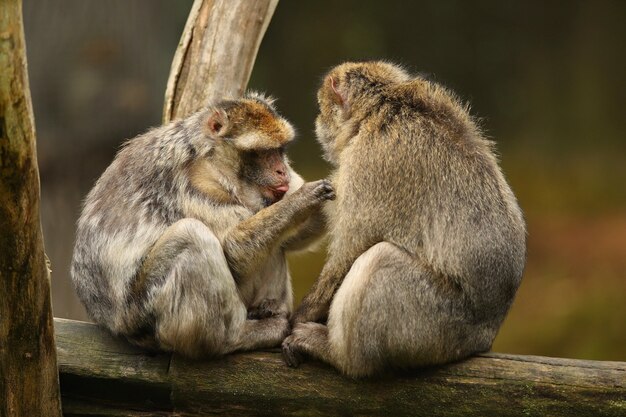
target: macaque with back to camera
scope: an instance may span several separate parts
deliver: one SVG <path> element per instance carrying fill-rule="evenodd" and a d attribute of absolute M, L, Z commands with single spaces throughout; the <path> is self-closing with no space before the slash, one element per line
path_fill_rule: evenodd
<path fill-rule="evenodd" d="M 327 181 L 306 183 L 291 169 L 284 153 L 284 147 L 295 136 L 291 125 L 277 114 L 271 100 L 257 94 L 250 94 L 242 99 L 222 101 L 189 117 L 149 131 L 127 142 L 88 195 L 79 221 L 72 265 L 72 277 L 79 296 L 93 320 L 134 343 L 149 349 L 178 352 L 191 357 L 222 355 L 233 351 L 278 346 L 289 330 L 288 316 L 292 308 L 292 289 L 285 257 L 285 250 L 305 248 L 322 230 L 325 224 L 319 210 L 323 202 L 334 197 L 333 189 Z"/>
<path fill-rule="evenodd" d="M 316 122 L 316 134 L 328 160 L 336 167 L 332 180 L 338 198 L 326 207 L 330 239 L 327 261 L 318 279 L 293 316 L 293 333 L 283 341 L 283 355 L 288 365 L 297 366 L 306 354 L 330 363 L 345 374 L 355 377 L 369 376 L 390 368 L 406 368 L 446 363 L 489 349 L 516 293 L 525 266 L 526 236 L 524 220 L 515 198 L 500 170 L 490 142 L 486 140 L 464 104 L 450 91 L 421 77 L 414 77 L 395 65 L 383 62 L 345 63 L 329 71 L 318 93 L 320 112 Z"/>

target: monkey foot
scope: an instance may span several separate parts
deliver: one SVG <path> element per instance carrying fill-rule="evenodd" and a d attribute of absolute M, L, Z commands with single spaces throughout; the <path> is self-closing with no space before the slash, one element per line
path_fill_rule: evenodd
<path fill-rule="evenodd" d="M 284 339 L 282 346 L 282 354 L 284 362 L 290 367 L 296 368 L 303 362 L 304 358 L 303 354 L 298 347 L 298 344 L 293 335 L 291 335 Z"/>
<path fill-rule="evenodd" d="M 259 305 L 253 307 L 248 310 L 247 317 L 249 320 L 262 319 L 280 315 L 285 313 L 281 309 L 281 304 L 275 299 L 263 299 Z"/>

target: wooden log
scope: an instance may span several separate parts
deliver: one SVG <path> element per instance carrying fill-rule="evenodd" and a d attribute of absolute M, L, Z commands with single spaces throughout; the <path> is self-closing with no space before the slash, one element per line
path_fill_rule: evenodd
<path fill-rule="evenodd" d="M 624 416 L 626 409 L 626 363 L 576 360 L 488 353 L 461 362 L 440 367 L 389 374 L 375 379 L 356 381 L 340 375 L 334 369 L 315 361 L 307 362 L 297 369 L 288 368 L 283 364 L 278 351 L 269 351 L 235 354 L 219 359 L 195 361 L 165 354 L 150 355 L 111 336 L 93 324 L 55 319 L 64 412 L 66 416 L 83 415 L 118 416 L 171 415 L 190 416 L 219 414 L 230 416 L 320 416 L 343 415 L 384 416 Z"/>
<path fill-rule="evenodd" d="M 36 154 L 34 121 L 28 80 L 22 17 L 21 0 L 1 0 L 0 5 L 0 416 L 60 416 L 59 389 L 50 296 L 50 279 L 44 249 L 39 213 L 39 177 Z"/>
<path fill-rule="evenodd" d="M 183 33 L 173 60 L 166 91 L 163 119 L 164 123 L 177 118 L 183 118 L 197 111 L 215 99 L 240 97 L 247 85 L 261 41 L 279 0 L 195 0 L 193 4 Z"/>

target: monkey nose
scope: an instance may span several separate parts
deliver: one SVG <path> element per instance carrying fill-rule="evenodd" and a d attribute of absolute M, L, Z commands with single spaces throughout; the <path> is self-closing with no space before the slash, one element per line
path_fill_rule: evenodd
<path fill-rule="evenodd" d="M 280 181 L 283 182 L 288 183 L 289 179 L 289 176 L 286 170 L 281 169 L 277 169 L 275 172 Z"/>

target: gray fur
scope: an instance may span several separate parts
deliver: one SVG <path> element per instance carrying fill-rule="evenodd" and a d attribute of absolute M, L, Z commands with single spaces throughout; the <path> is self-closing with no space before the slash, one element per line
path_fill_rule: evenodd
<path fill-rule="evenodd" d="M 250 150 L 256 137 L 262 137 L 264 148 L 273 142 L 272 136 L 261 131 L 284 133 L 282 140 L 292 140 L 292 127 L 275 112 L 270 101 L 259 95 L 215 105 L 189 117 L 152 130 L 127 142 L 87 196 L 78 224 L 71 274 L 79 296 L 92 319 L 114 333 L 147 348 L 179 352 L 189 356 L 221 355 L 236 350 L 276 346 L 288 332 L 287 316 L 292 310 L 292 289 L 285 254 L 291 240 L 310 240 L 321 232 L 323 225 L 316 218 L 322 202 L 333 197 L 329 183 L 321 181 L 307 184 L 287 165 L 291 189 L 283 199 L 267 207 L 257 185 L 242 177 L 242 159 L 236 147 L 239 135 L 218 137 L 207 130 L 207 120 L 217 114 L 221 123 L 228 121 L 228 111 L 233 110 L 229 131 L 245 135 L 245 146 Z M 253 314 L 247 319 L 247 312 L 267 303 L 272 299 L 271 310 L 265 308 L 261 321 Z M 261 112 L 266 126 L 257 126 L 243 115 Z"/>
<path fill-rule="evenodd" d="M 325 151 L 325 157 L 337 167 L 332 177 L 338 199 L 328 207 L 330 240 L 327 262 L 319 278 L 293 317 L 294 331 L 282 344 L 287 364 L 297 366 L 300 353 L 306 353 L 330 363 L 346 374 L 357 377 L 375 374 L 385 369 L 432 365 L 456 360 L 489 349 L 511 304 L 523 273 L 526 249 L 524 220 L 515 198 L 498 167 L 490 142 L 486 140 L 462 103 L 450 92 L 441 86 L 418 77 L 414 78 L 398 67 L 384 62 L 343 64 L 331 70 L 319 92 L 320 113 L 316 124 L 318 138 Z M 306 322 L 321 321 L 328 317 L 326 332 Z"/>

